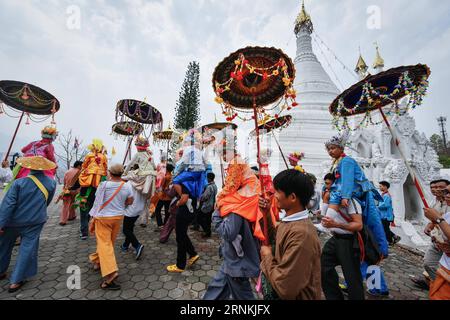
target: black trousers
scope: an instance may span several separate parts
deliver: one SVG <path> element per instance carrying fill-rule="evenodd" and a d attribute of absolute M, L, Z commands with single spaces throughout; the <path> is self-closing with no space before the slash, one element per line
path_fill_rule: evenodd
<path fill-rule="evenodd" d="M 130 244 L 136 249 L 140 246 L 140 242 L 137 239 L 134 233 L 134 230 L 135 224 L 139 216 L 135 217 L 129 217 L 125 216 L 123 222 L 123 233 L 125 236 L 125 240 L 123 246 L 124 247 L 128 248 Z"/>
<path fill-rule="evenodd" d="M 84 210 L 80 208 L 80 232 L 81 236 L 88 236 L 88 229 L 89 225 L 90 217 L 89 213 L 95 201 L 95 196 L 96 190 L 97 189 L 92 187 L 91 193 L 90 193 Z M 82 196 L 86 196 L 88 191 L 89 187 L 82 187 L 80 190 L 80 195 Z"/>
<path fill-rule="evenodd" d="M 391 222 L 385 219 L 383 219 L 381 220 L 383 225 L 386 237 L 387 240 L 390 245 L 393 241 L 393 237 L 396 235 L 390 230 L 390 226 Z"/>
<path fill-rule="evenodd" d="M 347 286 L 350 300 L 364 300 L 365 296 L 362 277 L 360 267 L 360 256 L 359 249 L 354 247 L 354 235 L 343 235 L 338 236 L 334 235 L 331 239 L 327 241 L 322 251 L 321 260 L 321 278 L 323 291 L 327 300 L 344 300 L 344 296 L 339 286 L 339 279 L 338 274 L 335 268 L 340 265 L 342 269 Z"/>
<path fill-rule="evenodd" d="M 199 223 L 206 235 L 211 235 L 211 224 L 213 211 L 206 213 L 199 211 L 198 219 Z"/>
<path fill-rule="evenodd" d="M 186 267 L 187 253 L 190 258 L 198 255 L 187 233 L 189 225 L 193 220 L 194 214 L 189 212 L 188 208 L 185 206 L 183 206 L 178 209 L 176 216 L 176 225 L 175 229 L 176 233 L 177 251 L 177 267 L 181 269 L 185 269 Z"/>
<path fill-rule="evenodd" d="M 170 200 L 168 201 L 159 200 L 156 207 L 155 212 L 156 219 L 158 227 L 165 225 L 169 217 L 169 209 L 171 201 Z M 163 221 L 161 212 L 163 207 L 164 207 L 165 216 L 164 217 L 164 221 Z"/>

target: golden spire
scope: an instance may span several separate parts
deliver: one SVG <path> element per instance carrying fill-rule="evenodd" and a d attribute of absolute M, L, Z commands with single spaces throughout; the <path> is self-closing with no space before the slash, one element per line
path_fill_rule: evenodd
<path fill-rule="evenodd" d="M 368 68 L 368 67 L 365 61 L 362 56 L 360 48 L 359 49 L 359 57 L 355 70 L 355 72 L 359 74 L 361 73 L 365 74 L 367 72 Z"/>
<path fill-rule="evenodd" d="M 299 32 L 301 27 L 303 26 L 307 26 L 308 30 L 312 31 L 313 28 L 311 18 L 309 14 L 307 12 L 305 8 L 305 5 L 304 0 L 302 2 L 302 8 L 296 20 L 295 27 L 295 32 L 297 33 Z"/>
<path fill-rule="evenodd" d="M 376 51 L 376 56 L 375 61 L 373 65 L 373 68 L 378 69 L 378 68 L 382 68 L 386 65 L 384 65 L 384 60 L 381 56 L 379 50 L 378 44 L 375 41 Z"/>

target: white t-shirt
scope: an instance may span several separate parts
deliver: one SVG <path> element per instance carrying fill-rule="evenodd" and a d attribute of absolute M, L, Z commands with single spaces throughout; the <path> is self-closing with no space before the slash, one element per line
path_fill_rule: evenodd
<path fill-rule="evenodd" d="M 121 216 L 125 214 L 126 208 L 125 202 L 128 198 L 133 196 L 132 187 L 127 183 L 125 183 L 119 192 L 109 204 L 102 210 L 98 212 L 97 217 L 108 217 Z M 121 182 L 117 182 L 107 181 L 105 186 L 106 189 L 102 203 L 104 203 L 110 199 L 113 195 L 119 186 L 120 186 Z"/>
<path fill-rule="evenodd" d="M 340 207 L 341 212 L 345 213 L 348 215 L 361 214 L 362 212 L 361 206 L 360 206 L 358 202 L 354 201 L 350 201 L 349 207 L 348 208 L 344 208 Z M 327 212 L 326 216 L 331 218 L 336 222 L 341 224 L 348 225 L 349 223 L 343 218 L 341 214 L 333 210 L 328 209 Z M 330 228 L 329 231 L 333 232 L 333 233 L 345 235 L 349 234 L 353 234 L 354 233 L 340 228 Z M 356 209 L 355 207 L 356 204 Z"/>
<path fill-rule="evenodd" d="M 440 264 L 445 268 L 448 270 L 450 270 L 450 257 L 448 256 L 444 253 L 440 261 Z M 446 222 L 450 224 L 450 212 L 448 213 L 446 213 L 443 217 L 446 221 Z"/>
<path fill-rule="evenodd" d="M 130 182 L 127 182 L 127 185 L 130 185 L 132 191 L 132 195 L 134 199 L 133 204 L 127 207 L 126 206 L 125 216 L 130 217 L 136 217 L 140 215 L 143 211 L 145 207 L 146 197 L 141 194 L 143 193 L 138 192 L 135 188 L 131 186 Z"/>

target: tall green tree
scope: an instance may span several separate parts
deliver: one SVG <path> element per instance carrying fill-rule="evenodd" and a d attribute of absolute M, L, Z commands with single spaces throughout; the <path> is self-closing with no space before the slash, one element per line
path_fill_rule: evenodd
<path fill-rule="evenodd" d="M 437 154 L 441 154 L 443 149 L 443 140 L 441 136 L 437 134 L 433 134 L 430 138 L 430 142 L 432 147 L 436 152 Z"/>
<path fill-rule="evenodd" d="M 198 62 L 194 61 L 189 63 L 187 71 L 180 91 L 179 98 L 176 103 L 174 126 L 177 131 L 185 131 L 194 128 L 196 128 L 200 120 L 200 66 Z M 169 158 L 173 160 L 175 159 L 175 152 L 180 146 L 180 141 L 176 140 L 171 143 L 169 154 Z"/>
<path fill-rule="evenodd" d="M 188 68 L 180 93 L 179 98 L 176 104 L 175 128 L 179 130 L 188 130 L 196 127 L 200 119 L 200 90 L 199 86 L 200 78 L 200 64 L 194 61 L 189 63 Z"/>

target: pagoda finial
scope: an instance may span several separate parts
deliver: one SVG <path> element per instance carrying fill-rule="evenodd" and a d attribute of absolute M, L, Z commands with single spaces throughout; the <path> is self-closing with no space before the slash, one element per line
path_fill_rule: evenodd
<path fill-rule="evenodd" d="M 365 61 L 362 56 L 360 46 L 359 49 L 359 58 L 356 66 L 355 71 L 359 76 L 361 80 L 365 78 L 367 75 L 367 70 L 369 69 Z"/>
<path fill-rule="evenodd" d="M 373 65 L 373 68 L 379 71 L 382 71 L 385 65 L 384 63 L 384 59 L 381 56 L 379 51 L 379 47 L 377 42 L 374 42 L 374 44 L 376 47 L 376 56 L 375 61 Z"/>
<path fill-rule="evenodd" d="M 305 8 L 305 4 L 304 0 L 302 0 L 302 7 L 300 12 L 296 20 L 295 27 L 295 34 L 297 34 L 301 31 L 304 26 L 308 32 L 312 34 L 313 29 L 313 26 L 310 15 L 307 12 Z"/>

